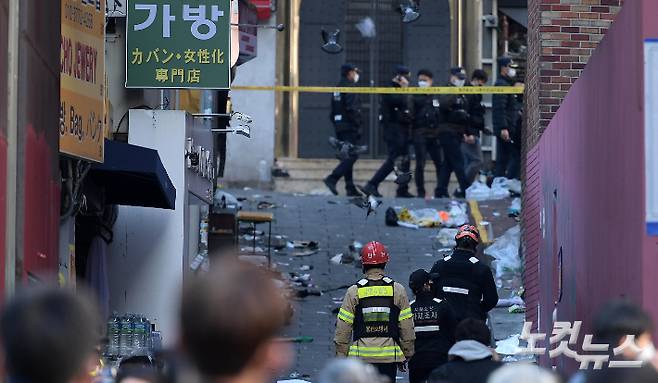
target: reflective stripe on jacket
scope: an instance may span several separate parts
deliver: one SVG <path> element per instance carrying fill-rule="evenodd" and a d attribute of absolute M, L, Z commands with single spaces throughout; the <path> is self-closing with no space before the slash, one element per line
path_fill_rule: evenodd
<path fill-rule="evenodd" d="M 366 337 L 353 341 L 353 329 L 356 308 L 359 303 L 359 294 L 363 299 L 367 294 L 381 295 L 389 293 L 388 289 L 384 290 L 374 290 L 358 289 L 357 285 L 352 286 L 348 289 L 338 314 L 336 330 L 334 341 L 336 348 L 336 356 L 351 356 L 358 357 L 369 363 L 387 363 L 400 362 L 410 359 L 414 352 L 414 343 L 415 337 L 413 317 L 406 292 L 403 286 L 396 282 L 392 286 L 372 286 L 378 289 L 385 287 L 391 287 L 395 307 L 400 309 L 398 317 L 399 335 L 399 343 L 389 337 Z M 366 273 L 365 278 L 371 280 L 379 280 L 385 277 L 383 269 L 371 269 Z"/>

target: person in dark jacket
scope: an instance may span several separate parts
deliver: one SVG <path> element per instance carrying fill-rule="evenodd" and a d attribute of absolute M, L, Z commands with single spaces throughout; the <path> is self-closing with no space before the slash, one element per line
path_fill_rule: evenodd
<path fill-rule="evenodd" d="M 449 361 L 433 371 L 428 379 L 430 383 L 444 382 L 459 383 L 486 383 L 490 375 L 497 369 L 504 364 L 494 359 L 494 353 L 488 345 L 491 337 L 490 330 L 483 321 L 472 319 L 466 319 L 458 324 L 455 334 L 456 343 L 448 350 Z"/>
<path fill-rule="evenodd" d="M 424 183 L 424 172 L 426 160 L 428 155 L 432 160 L 435 166 L 437 180 L 438 180 L 441 163 L 441 150 L 438 138 L 439 108 L 439 102 L 438 95 L 415 95 L 413 99 L 414 100 L 413 138 L 413 145 L 416 158 L 415 179 L 417 190 L 417 196 L 420 198 L 425 198 L 426 194 Z M 427 69 L 421 69 L 418 73 L 418 87 L 430 87 L 433 85 L 433 73 Z"/>
<path fill-rule="evenodd" d="M 455 192 L 455 196 L 461 198 L 465 197 L 465 190 L 469 187 L 464 171 L 463 155 L 461 151 L 461 144 L 463 141 L 469 121 L 468 104 L 467 98 L 463 95 L 459 94 L 448 94 L 441 95 L 439 99 L 441 116 L 438 135 L 444 157 L 444 161 L 441 166 L 437 189 L 435 197 L 440 198 L 449 197 L 448 190 L 448 186 L 452 172 L 456 175 L 459 185 L 459 190 Z M 451 68 L 450 75 L 449 87 L 464 87 L 466 76 L 462 67 Z"/>
<path fill-rule="evenodd" d="M 357 93 L 335 93 L 332 95 L 331 112 L 331 119 L 334 125 L 337 139 L 350 144 L 357 145 L 361 137 L 361 120 L 360 101 Z M 334 195 L 339 194 L 335 186 L 340 178 L 344 178 L 346 191 L 347 196 L 361 196 L 361 194 L 356 188 L 353 181 L 353 167 L 358 158 L 358 154 L 354 153 L 350 153 L 349 157 L 342 160 L 329 176 L 324 179 L 324 183 Z M 350 87 L 355 86 L 359 79 L 359 69 L 355 66 L 351 64 L 344 64 L 341 68 L 341 79 L 338 85 L 340 87 Z"/>
<path fill-rule="evenodd" d="M 486 320 L 488 312 L 495 307 L 498 301 L 498 294 L 494 279 L 490 268 L 481 262 L 475 256 L 480 239 L 480 234 L 476 227 L 469 225 L 463 225 L 459 230 L 455 238 L 457 245 L 452 254 L 436 262 L 430 272 L 435 283 L 437 297 L 447 300 L 455 312 L 456 319 L 460 321 L 467 318 Z"/>
<path fill-rule="evenodd" d="M 448 303 L 435 297 L 429 273 L 422 269 L 414 271 L 410 276 L 409 286 L 416 298 L 410 302 L 413 315 L 416 338 L 415 343 L 415 353 L 409 363 L 410 383 L 425 383 L 432 370 L 448 361 L 448 351 L 454 343 L 454 334 L 456 323 L 452 309 Z"/>
<path fill-rule="evenodd" d="M 494 132 L 497 138 L 497 154 L 495 174 L 498 177 L 519 178 L 520 168 L 520 142 L 515 141 L 518 118 L 518 102 L 515 94 L 494 94 L 492 97 L 492 115 Z M 498 61 L 500 69 L 499 75 L 494 86 L 513 86 L 516 73 L 516 64 L 508 57 L 501 57 Z"/>
<path fill-rule="evenodd" d="M 399 171 L 403 173 L 408 173 L 410 167 L 409 156 L 410 135 L 412 116 L 413 101 L 410 95 L 398 94 L 385 94 L 382 98 L 380 109 L 380 118 L 384 131 L 384 137 L 388 150 L 387 158 L 372 178 L 361 190 L 367 195 L 372 195 L 376 197 L 381 197 L 377 187 L 395 168 L 396 159 L 402 159 Z M 405 88 L 409 87 L 410 71 L 406 66 L 398 66 L 390 86 Z M 413 198 L 408 189 L 408 181 L 398 183 L 396 198 Z"/>
<path fill-rule="evenodd" d="M 461 145 L 464 161 L 466 179 L 469 185 L 473 183 L 481 170 L 483 162 L 483 157 L 480 142 L 480 132 L 489 133 L 485 126 L 485 116 L 486 110 L 482 103 L 482 94 L 470 94 L 466 96 L 468 103 L 469 123 L 464 137 L 464 141 Z M 478 69 L 473 72 L 470 85 L 473 86 L 484 86 L 488 80 L 488 75 L 483 69 Z"/>
<path fill-rule="evenodd" d="M 618 299 L 606 302 L 593 319 L 594 344 L 608 344 L 609 362 L 603 364 L 602 369 L 594 369 L 592 364 L 588 365 L 588 369 L 579 371 L 570 379 L 568 383 L 596 383 L 631 382 L 635 383 L 652 382 L 658 382 L 658 373 L 656 369 L 658 365 L 658 356 L 653 342 L 654 330 L 654 325 L 650 316 L 643 308 L 629 300 L 623 299 Z M 636 365 L 621 367 L 612 365 L 611 362 L 636 363 Z M 622 347 L 631 335 L 635 346 Z M 614 348 L 621 348 L 619 355 L 614 355 Z"/>

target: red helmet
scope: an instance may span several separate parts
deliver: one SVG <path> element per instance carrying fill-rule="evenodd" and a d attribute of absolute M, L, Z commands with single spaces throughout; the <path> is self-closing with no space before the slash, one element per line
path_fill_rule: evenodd
<path fill-rule="evenodd" d="M 368 265 L 383 264 L 389 262 L 389 255 L 387 249 L 381 242 L 373 241 L 368 243 L 362 248 L 361 253 L 361 260 L 363 265 Z"/>
<path fill-rule="evenodd" d="M 458 232 L 455 237 L 455 240 L 459 240 L 459 239 L 467 237 L 472 239 L 474 241 L 479 244 L 480 240 L 480 235 L 478 230 L 475 226 L 466 224 L 468 225 L 466 225 L 461 226 L 458 230 Z"/>

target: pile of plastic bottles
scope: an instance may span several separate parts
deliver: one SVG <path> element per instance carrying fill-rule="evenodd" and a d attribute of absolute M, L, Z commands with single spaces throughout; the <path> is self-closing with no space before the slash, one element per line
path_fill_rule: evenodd
<path fill-rule="evenodd" d="M 111 358 L 124 358 L 139 355 L 147 355 L 151 354 L 160 347 L 161 341 L 161 337 L 159 331 L 154 331 L 152 324 L 144 315 L 128 313 L 122 316 L 114 312 L 107 322 L 107 334 L 108 342 L 105 354 Z"/>

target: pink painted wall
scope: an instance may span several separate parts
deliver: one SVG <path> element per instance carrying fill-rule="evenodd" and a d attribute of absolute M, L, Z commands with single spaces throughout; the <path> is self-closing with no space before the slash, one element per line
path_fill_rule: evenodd
<path fill-rule="evenodd" d="M 535 229 L 526 239 L 526 249 L 538 253 L 528 253 L 526 274 L 529 291 L 536 291 L 537 300 L 529 310 L 535 310 L 538 303 L 541 328 L 550 332 L 553 312 L 558 295 L 558 256 L 561 247 L 563 256 L 562 278 L 563 290 L 562 300 L 557 304 L 557 319 L 561 321 L 583 320 L 584 330 L 589 331 L 592 317 L 601 304 L 614 297 L 627 297 L 643 305 L 658 322 L 658 276 L 658 237 L 648 238 L 645 233 L 644 186 L 643 38 L 658 37 L 658 26 L 654 21 L 658 15 L 658 1 L 652 0 L 627 1 L 612 27 L 591 58 L 581 77 L 575 83 L 538 144 L 536 152 L 529 152 L 528 164 L 537 163 L 535 182 L 530 184 L 526 201 L 534 202 L 525 226 Z M 573 370 L 574 364 L 564 360 L 553 360 L 552 363 L 565 370 Z M 531 161 L 533 156 L 538 156 L 538 161 Z"/>

